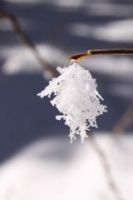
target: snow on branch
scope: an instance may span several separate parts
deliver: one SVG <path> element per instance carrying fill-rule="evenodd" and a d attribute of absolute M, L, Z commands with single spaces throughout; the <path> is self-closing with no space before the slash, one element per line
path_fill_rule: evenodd
<path fill-rule="evenodd" d="M 55 118 L 59 120 L 63 119 L 65 120 L 65 124 L 69 126 L 70 128 L 70 132 L 69 136 L 71 140 L 72 143 L 75 138 L 76 140 L 76 134 L 80 135 L 82 143 L 85 140 L 83 139 L 87 137 L 86 131 L 91 129 L 89 128 L 92 127 L 96 127 L 97 129 L 96 117 L 102 114 L 104 113 L 102 112 L 107 112 L 106 106 L 100 104 L 100 100 L 104 100 L 103 99 L 99 93 L 98 94 L 96 80 L 92 77 L 89 71 L 82 68 L 78 63 L 74 62 L 69 65 L 69 66 L 64 68 L 58 67 L 57 69 L 60 74 L 61 75 L 56 78 L 54 78 L 50 81 L 48 86 L 41 92 L 37 95 L 42 98 L 46 96 L 50 97 L 52 93 L 55 96 L 51 102 L 52 105 L 57 107 L 57 108 L 62 115 L 55 116 L 57 117 Z"/>

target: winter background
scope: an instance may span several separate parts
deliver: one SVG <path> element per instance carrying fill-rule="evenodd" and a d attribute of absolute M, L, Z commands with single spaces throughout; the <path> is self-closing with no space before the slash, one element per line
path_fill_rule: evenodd
<path fill-rule="evenodd" d="M 108 112 L 97 119 L 98 129 L 91 130 L 98 145 L 106 158 L 109 168 L 106 173 L 106 165 L 95 148 L 89 137 L 82 145 L 79 138 L 71 145 L 68 137 L 69 129 L 63 122 L 55 120 L 55 115 L 59 112 L 50 103 L 48 98 L 42 99 L 36 96 L 48 83 L 42 66 L 37 60 L 30 49 L 21 42 L 17 34 L 13 31 L 13 27 L 8 19 L 0 18 L 0 163 L 0 200 L 82 200 L 133 200 L 133 110 L 132 106 L 133 100 L 133 56 L 97 56 L 88 58 L 81 62 L 81 65 L 90 71 L 93 77 L 97 78 L 98 90 L 104 99 L 104 104 L 108 105 Z M 4 0 L 0 2 L 0 9 L 4 10 L 16 16 L 22 28 L 30 39 L 36 46 L 38 51 L 46 62 L 55 68 L 58 66 L 68 66 L 69 64 L 67 57 L 78 53 L 82 53 L 90 49 L 101 48 L 133 48 L 133 1 L 129 0 L 39 0 Z M 122 122 L 119 134 L 114 134 L 112 130 L 124 114 L 126 112 L 126 116 Z M 109 184 L 110 175 L 119 192 Z"/>

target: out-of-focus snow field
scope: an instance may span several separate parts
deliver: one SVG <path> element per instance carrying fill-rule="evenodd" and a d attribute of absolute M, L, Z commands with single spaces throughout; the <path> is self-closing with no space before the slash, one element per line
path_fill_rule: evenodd
<path fill-rule="evenodd" d="M 106 174 L 101 161 L 89 142 L 87 141 L 82 145 L 72 145 L 67 141 L 61 138 L 52 138 L 54 139 L 39 140 L 25 148 L 15 156 L 1 165 L 0 174 L 0 199 L 7 200 L 9 199 L 14 200 L 19 200 L 23 199 L 28 200 L 35 200 L 37 199 L 42 200 L 46 199 L 49 200 L 53 199 L 57 200 L 61 199 L 68 200 L 74 199 L 77 200 L 83 199 L 102 200 L 102 199 L 111 200 L 115 199 L 114 195 L 108 186 L 108 182 L 106 178 Z M 109 136 L 102 135 L 96 137 L 97 141 L 105 152 L 106 157 L 111 169 L 112 176 L 120 191 L 119 198 L 126 200 L 131 200 L 133 196 L 133 141 L 132 136 L 124 136 L 115 143 Z"/>
<path fill-rule="evenodd" d="M 63 123 L 55 120 L 54 116 L 58 113 L 50 104 L 48 99 L 40 99 L 35 95 L 42 90 L 48 83 L 45 79 L 42 67 L 36 60 L 29 49 L 22 44 L 12 31 L 11 24 L 6 20 L 0 19 L 0 62 L 0 154 L 0 200 L 82 200 L 114 200 L 115 198 L 110 190 L 100 158 L 91 145 L 88 138 L 82 146 L 79 140 L 70 145 L 68 136 L 69 130 Z M 37 45 L 38 50 L 48 63 L 49 62 L 53 67 L 62 66 L 66 66 L 69 64 L 66 58 L 71 55 L 91 49 L 100 48 L 123 48 L 133 47 L 133 2 L 124 0 L 109 1 L 73 0 L 9 0 L 0 5 L 6 10 L 16 15 L 23 28 L 32 41 Z M 111 169 L 112 176 L 120 192 L 118 195 L 123 200 L 133 200 L 133 124 L 124 133 L 115 140 L 111 135 L 111 130 L 117 121 L 127 108 L 133 102 L 133 60 L 132 56 L 97 56 L 82 61 L 81 65 L 91 71 L 93 77 L 97 77 L 98 89 L 105 100 L 104 102 L 108 107 L 108 113 L 98 118 L 98 124 L 99 128 L 95 134 L 98 143 L 104 151 Z"/>

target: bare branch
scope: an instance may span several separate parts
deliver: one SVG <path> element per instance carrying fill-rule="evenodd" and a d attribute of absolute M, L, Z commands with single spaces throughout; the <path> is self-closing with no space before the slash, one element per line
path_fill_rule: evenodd
<path fill-rule="evenodd" d="M 45 60 L 42 57 L 36 48 L 36 46 L 34 44 L 29 38 L 23 30 L 20 24 L 15 15 L 12 14 L 6 11 L 0 11 L 0 17 L 3 18 L 10 20 L 11 24 L 12 24 L 13 30 L 19 38 L 23 44 L 29 48 L 31 49 L 29 50 L 31 50 L 33 54 L 41 65 L 43 66 L 44 70 L 48 71 L 50 72 L 53 77 L 54 75 L 54 77 L 58 75 L 58 73 L 55 68 L 54 68 Z"/>
<path fill-rule="evenodd" d="M 133 55 L 133 49 L 127 49 L 124 48 L 120 49 L 99 49 L 89 50 L 85 53 L 78 54 L 70 57 L 68 58 L 71 62 L 72 60 L 77 61 L 77 62 L 82 60 L 88 56 L 99 55 L 112 55 L 110 54 L 119 55 Z"/>

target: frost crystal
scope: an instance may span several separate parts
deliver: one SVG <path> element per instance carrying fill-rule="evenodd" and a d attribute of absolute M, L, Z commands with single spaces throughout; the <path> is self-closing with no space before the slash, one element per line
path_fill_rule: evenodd
<path fill-rule="evenodd" d="M 107 107 L 101 104 L 100 105 L 100 100 L 104 100 L 102 98 L 96 89 L 97 87 L 96 81 L 92 77 L 89 71 L 84 69 L 77 63 L 72 63 L 67 67 L 63 68 L 59 67 L 57 69 L 60 74 L 62 75 L 58 76 L 60 77 L 54 78 L 50 81 L 48 86 L 41 92 L 37 95 L 42 98 L 47 95 L 49 98 L 52 93 L 56 96 L 54 98 L 51 102 L 52 105 L 57 107 L 57 109 L 63 114 L 55 117 L 59 120 L 63 119 L 65 120 L 65 124 L 69 126 L 70 128 L 70 133 L 69 135 L 72 143 L 72 141 L 77 137 L 74 135 L 79 134 L 81 137 L 81 141 L 83 142 L 85 137 L 87 137 L 86 131 L 91 129 L 89 128 L 92 127 L 97 127 L 96 118 L 98 116 L 102 114 L 104 113 L 102 112 L 107 112 L 106 108 Z"/>

